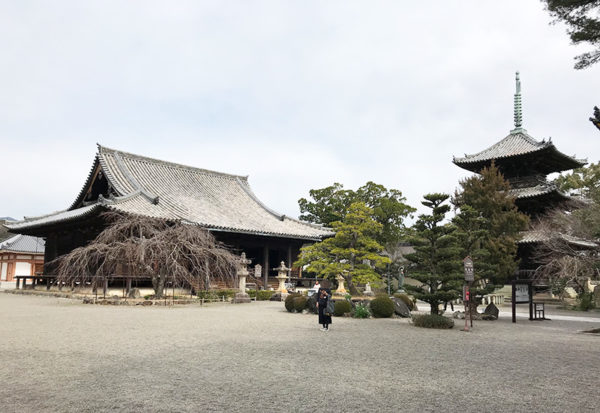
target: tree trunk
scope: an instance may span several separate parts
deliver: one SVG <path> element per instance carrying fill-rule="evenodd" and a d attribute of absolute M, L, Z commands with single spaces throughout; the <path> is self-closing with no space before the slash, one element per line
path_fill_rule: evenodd
<path fill-rule="evenodd" d="M 152 278 L 152 283 L 155 293 L 155 299 L 159 299 L 163 297 L 164 288 L 166 279 L 166 276 L 162 275 L 154 275 Z"/>
<path fill-rule="evenodd" d="M 440 303 L 436 300 L 435 301 L 429 302 L 431 308 L 430 313 L 433 315 L 439 315 L 439 307 Z"/>
<path fill-rule="evenodd" d="M 356 296 L 360 295 L 360 293 L 357 289 L 355 285 L 353 284 L 351 276 L 345 276 L 343 277 L 346 282 L 349 291 L 352 296 Z"/>

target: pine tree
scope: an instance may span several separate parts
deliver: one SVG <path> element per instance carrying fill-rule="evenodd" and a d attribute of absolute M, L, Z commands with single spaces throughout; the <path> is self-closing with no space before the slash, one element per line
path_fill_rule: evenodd
<path fill-rule="evenodd" d="M 410 277 L 420 282 L 421 286 L 404 285 L 407 289 L 420 299 L 430 304 L 432 314 L 439 314 L 439 305 L 458 297 L 462 278 L 457 242 L 455 235 L 455 227 L 451 224 L 444 224 L 443 222 L 451 208 L 446 202 L 450 195 L 436 193 L 425 195 L 422 204 L 431 209 L 431 214 L 421 214 L 413 227 L 414 235 L 408 239 L 415 248 L 415 253 L 405 256 L 408 260 L 416 264 L 416 269 L 411 271 Z"/>
<path fill-rule="evenodd" d="M 355 283 L 365 283 L 369 282 L 375 286 L 382 286 L 381 276 L 376 272 L 390 263 L 390 259 L 381 255 L 383 248 L 375 239 L 382 232 L 382 225 L 372 218 L 372 210 L 361 202 L 351 204 L 343 220 L 330 223 L 337 235 L 321 242 L 302 248 L 299 260 L 294 265 L 300 266 L 308 265 L 305 271 L 316 274 L 321 277 L 333 279 L 339 274 L 344 278 L 352 295 L 359 295 Z"/>
<path fill-rule="evenodd" d="M 518 210 L 515 204 L 515 199 L 510 193 L 510 185 L 504 178 L 496 166 L 492 163 L 490 167 L 483 169 L 479 175 L 468 178 L 460 183 L 462 191 L 456 193 L 453 202 L 455 206 L 459 211 L 453 221 L 457 228 L 457 236 L 461 249 L 461 255 L 465 256 L 470 255 L 474 262 L 475 278 L 473 295 L 480 296 L 487 294 L 505 283 L 514 273 L 518 266 L 518 262 L 516 258 L 519 233 L 527 229 L 529 218 Z"/>

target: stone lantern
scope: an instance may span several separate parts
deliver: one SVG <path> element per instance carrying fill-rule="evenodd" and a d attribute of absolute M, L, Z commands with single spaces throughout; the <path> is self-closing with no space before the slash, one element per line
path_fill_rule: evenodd
<path fill-rule="evenodd" d="M 336 291 L 336 294 L 343 295 L 345 295 L 347 292 L 344 285 L 344 277 L 340 274 L 339 273 L 336 277 L 336 279 L 338 282 L 338 287 Z"/>
<path fill-rule="evenodd" d="M 251 260 L 246 258 L 246 254 L 242 251 L 240 262 L 240 266 L 238 269 L 237 273 L 239 280 L 239 292 L 235 296 L 233 302 L 236 303 L 248 303 L 251 301 L 249 296 L 246 292 L 246 278 L 249 274 L 247 267 L 251 262 Z"/>
<path fill-rule="evenodd" d="M 285 287 L 285 281 L 287 280 L 288 276 L 288 271 L 291 269 L 286 267 L 284 261 L 281 261 L 280 266 L 273 269 L 278 271 L 278 274 L 276 278 L 278 279 L 279 283 L 279 285 L 277 291 L 282 294 L 282 298 L 283 298 L 283 294 L 287 294 L 287 290 Z"/>

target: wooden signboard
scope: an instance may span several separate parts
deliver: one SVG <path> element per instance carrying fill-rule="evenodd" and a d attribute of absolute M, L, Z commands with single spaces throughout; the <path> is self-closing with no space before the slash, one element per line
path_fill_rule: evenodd
<path fill-rule="evenodd" d="M 465 281 L 469 282 L 473 282 L 474 280 L 474 267 L 472 259 L 468 256 L 463 260 L 464 264 L 464 269 Z"/>

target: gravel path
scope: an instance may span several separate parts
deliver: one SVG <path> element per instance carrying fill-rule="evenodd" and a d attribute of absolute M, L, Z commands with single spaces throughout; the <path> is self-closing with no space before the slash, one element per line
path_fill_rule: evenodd
<path fill-rule="evenodd" d="M 183 306 L 171 308 L 80 305 L 66 299 L 0 294 L 0 412 L 87 412 L 110 411 L 182 412 L 190 411 L 275 412 L 367 411 L 450 412 L 524 411 L 531 412 L 590 412 L 599 410 L 598 384 L 600 377 L 600 336 L 577 333 L 581 330 L 600 327 L 599 323 L 556 321 L 510 323 L 509 317 L 493 322 L 476 322 L 473 331 L 466 334 L 457 328 L 445 331 L 418 329 L 401 319 L 359 320 L 336 317 L 329 333 L 319 331 L 315 316 L 286 313 L 282 303 L 263 302 L 237 305 Z"/>

